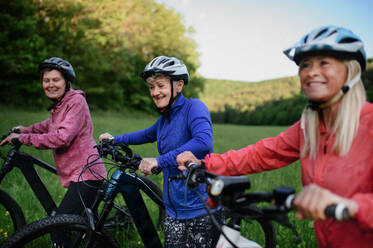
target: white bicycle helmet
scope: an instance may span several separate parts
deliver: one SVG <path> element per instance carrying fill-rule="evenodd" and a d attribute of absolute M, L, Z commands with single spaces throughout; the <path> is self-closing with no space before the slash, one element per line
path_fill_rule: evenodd
<path fill-rule="evenodd" d="M 160 56 L 159 56 L 155 58 L 149 63 L 148 63 L 141 74 L 141 77 L 145 80 L 149 77 L 156 73 L 160 73 L 166 75 L 170 77 L 174 80 L 182 80 L 184 81 L 184 85 L 187 85 L 189 81 L 189 74 L 187 69 L 185 65 L 178 59 L 174 57 Z"/>
<path fill-rule="evenodd" d="M 298 65 L 301 60 L 305 57 L 321 51 L 326 52 L 331 55 L 347 58 L 356 59 L 360 63 L 362 71 L 364 71 L 366 67 L 366 54 L 364 49 L 364 45 L 361 39 L 351 31 L 343 27 L 331 26 L 326 26 L 315 29 L 307 34 L 297 43 L 293 46 L 283 51 L 287 57 L 292 60 Z"/>
<path fill-rule="evenodd" d="M 166 114 L 170 112 L 171 107 L 180 95 L 181 94 L 174 95 L 173 91 L 174 87 L 172 81 L 177 80 L 183 80 L 185 85 L 187 85 L 189 81 L 189 74 L 187 69 L 185 65 L 181 61 L 174 57 L 158 56 L 148 63 L 141 74 L 141 76 L 145 81 L 154 74 L 158 73 L 162 74 L 171 78 L 170 82 L 171 84 L 171 96 L 169 102 L 167 106 L 162 108 L 157 108 L 158 112 L 162 114 Z"/>

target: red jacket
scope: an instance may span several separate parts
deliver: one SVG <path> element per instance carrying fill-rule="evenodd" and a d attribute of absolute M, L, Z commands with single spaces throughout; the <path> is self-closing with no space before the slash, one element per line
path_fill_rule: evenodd
<path fill-rule="evenodd" d="M 96 144 L 93 138 L 93 126 L 88 106 L 83 92 L 78 90 L 69 90 L 62 99 L 51 111 L 49 119 L 42 121 L 44 122 L 34 124 L 26 128 L 24 134 L 20 134 L 19 138 L 20 142 L 26 145 L 32 145 L 36 148 L 41 149 L 52 149 L 59 178 L 63 187 L 67 187 L 70 185 L 70 182 L 77 182 L 84 165 L 87 163 L 87 158 L 92 154 L 98 154 L 97 150 L 93 148 Z M 90 167 L 98 174 L 105 178 L 107 177 L 107 173 L 103 163 Z M 98 180 L 97 176 L 92 175 L 87 169 L 83 175 L 83 180 Z M 90 161 L 97 158 L 97 156 L 93 156 Z M 102 162 L 100 159 L 95 162 Z"/>
<path fill-rule="evenodd" d="M 359 130 L 347 155 L 342 157 L 335 155 L 332 151 L 332 145 L 335 137 L 331 135 L 327 141 L 328 136 L 324 125 L 321 129 L 321 139 L 319 153 L 315 161 L 305 158 L 301 159 L 303 185 L 314 183 L 341 196 L 355 200 L 359 206 L 359 210 L 355 218 L 344 222 L 340 222 L 330 219 L 320 222 L 315 222 L 315 232 L 319 247 L 331 248 L 352 247 L 373 247 L 373 104 L 366 103 L 361 113 Z M 283 167 L 292 163 L 300 158 L 300 152 L 305 140 L 299 121 L 284 132 L 273 138 L 267 138 L 259 141 L 254 145 L 250 145 L 238 151 L 229 151 L 221 155 L 213 154 L 206 156 L 205 161 L 207 170 L 223 175 L 238 175 L 249 174 Z"/>

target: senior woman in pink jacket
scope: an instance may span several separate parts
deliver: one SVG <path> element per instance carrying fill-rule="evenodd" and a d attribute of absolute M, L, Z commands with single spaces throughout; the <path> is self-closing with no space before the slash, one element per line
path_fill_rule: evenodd
<path fill-rule="evenodd" d="M 16 139 L 24 145 L 33 146 L 38 149 L 52 149 L 59 178 L 62 186 L 68 188 L 66 193 L 59 206 L 56 210 L 56 214 L 81 214 L 84 209 L 83 205 L 78 194 L 79 191 L 82 196 L 86 206 L 90 206 L 94 199 L 96 194 L 96 189 L 100 186 L 102 179 L 107 177 L 107 173 L 104 166 L 99 159 L 96 164 L 90 168 L 95 171 L 94 175 L 88 170 L 81 174 L 83 167 L 87 162 L 87 158 L 93 154 L 97 154 L 97 150 L 93 148 L 96 144 L 93 138 L 93 127 L 89 109 L 86 101 L 84 92 L 72 89 L 72 84 L 75 79 L 75 73 L 70 63 L 60 58 L 53 57 L 43 61 L 39 66 L 42 87 L 47 97 L 51 100 L 50 117 L 46 120 L 32 125 L 28 127 L 18 126 L 21 134 L 17 134 L 13 133 L 3 140 L 0 144 L 11 143 Z M 64 246 L 58 243 L 54 247 Z"/>

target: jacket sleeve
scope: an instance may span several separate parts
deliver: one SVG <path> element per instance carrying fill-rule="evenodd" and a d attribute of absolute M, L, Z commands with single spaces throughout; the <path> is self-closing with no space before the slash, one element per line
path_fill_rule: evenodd
<path fill-rule="evenodd" d="M 359 207 L 359 209 L 357 215 L 355 216 L 360 226 L 365 229 L 372 230 L 373 228 L 373 210 L 372 212 L 373 206 L 373 193 L 357 193 L 351 198 L 356 201 Z"/>
<path fill-rule="evenodd" d="M 157 128 L 159 120 L 158 118 L 158 121 L 148 128 L 134 132 L 125 134 L 118 136 L 114 136 L 114 144 L 138 145 L 141 144 L 155 142 L 157 137 Z"/>
<path fill-rule="evenodd" d="M 207 155 L 204 160 L 206 165 L 206 169 L 217 174 L 230 176 L 250 174 L 280 168 L 292 163 L 300 158 L 300 135 L 301 130 L 298 122 L 284 132 L 280 133 L 277 137 L 271 138 L 267 138 L 260 140 L 255 144 L 246 147 L 239 150 L 231 150 L 223 154 L 215 154 Z"/>
<path fill-rule="evenodd" d="M 185 151 L 190 151 L 198 158 L 202 158 L 211 151 L 213 151 L 213 143 L 212 124 L 208 109 L 201 101 L 195 101 L 192 105 L 189 111 L 188 116 L 188 128 L 191 134 L 191 138 L 189 141 L 173 150 L 169 151 L 169 152 L 157 157 L 158 165 L 163 168 L 166 167 L 173 166 L 177 167 L 176 156 Z"/>
<path fill-rule="evenodd" d="M 48 119 L 38 123 L 36 123 L 27 127 L 24 129 L 25 133 L 47 133 L 49 129 L 49 126 L 50 120 Z"/>
<path fill-rule="evenodd" d="M 49 132 L 40 134 L 31 133 L 27 134 L 21 134 L 19 137 L 20 142 L 26 145 L 32 145 L 39 149 L 54 149 L 59 148 L 68 147 L 74 138 L 76 137 L 84 122 L 84 119 L 86 115 L 88 110 L 88 106 L 83 96 L 78 96 L 71 99 L 71 103 L 67 104 L 65 108 L 59 111 L 63 111 L 64 118 L 57 125 L 53 130 L 54 131 L 49 130 Z"/>

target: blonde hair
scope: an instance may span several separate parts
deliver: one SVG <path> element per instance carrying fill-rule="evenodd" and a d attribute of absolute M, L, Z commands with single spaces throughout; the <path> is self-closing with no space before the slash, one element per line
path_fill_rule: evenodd
<path fill-rule="evenodd" d="M 353 86 L 342 98 L 338 111 L 337 116 L 332 129 L 332 134 L 335 134 L 335 139 L 332 150 L 338 155 L 343 156 L 347 154 L 357 133 L 359 125 L 360 112 L 366 100 L 366 93 L 360 77 L 358 83 Z M 304 136 L 304 145 L 301 152 L 301 157 L 308 157 L 312 159 L 315 159 L 318 152 L 320 141 L 320 119 L 319 112 L 308 107 L 305 107 L 301 117 L 301 125 Z M 361 73 L 361 68 L 359 63 L 355 60 L 344 61 L 348 74 L 345 85 Z"/>

